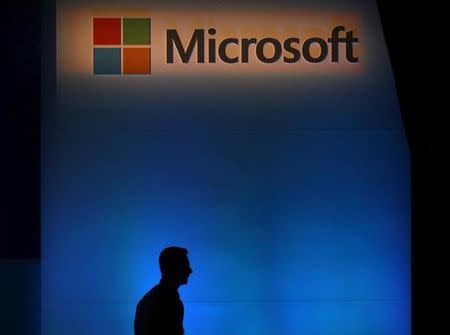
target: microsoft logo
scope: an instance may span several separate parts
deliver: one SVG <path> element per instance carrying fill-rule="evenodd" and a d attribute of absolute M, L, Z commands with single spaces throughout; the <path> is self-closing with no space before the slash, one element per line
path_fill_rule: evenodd
<path fill-rule="evenodd" d="M 230 35 L 223 18 L 216 22 L 214 26 L 193 26 L 182 33 L 172 27 L 163 28 L 157 25 L 153 29 L 154 41 L 165 41 L 165 46 L 153 44 L 154 54 L 153 64 L 160 72 L 181 71 L 215 71 L 213 65 L 220 71 L 228 71 L 230 63 L 244 71 L 252 71 L 257 68 L 261 71 L 289 71 L 300 68 L 294 65 L 304 63 L 319 64 L 325 62 L 328 67 L 334 63 L 358 63 L 359 59 L 355 46 L 360 40 L 353 31 L 344 25 L 330 25 L 320 33 L 312 34 L 296 29 L 288 35 L 283 31 L 273 32 L 269 35 L 263 34 L 264 30 L 255 26 L 254 30 L 244 29 L 237 29 L 237 33 Z M 92 22 L 92 33 L 93 43 L 87 47 L 92 49 L 92 75 L 150 75 L 152 70 L 151 51 L 151 19 L 147 17 L 93 17 Z M 266 18 L 260 17 L 260 23 L 264 24 Z M 265 64 L 275 64 L 271 69 Z"/>
<path fill-rule="evenodd" d="M 93 18 L 93 75 L 151 75 L 151 18 Z"/>

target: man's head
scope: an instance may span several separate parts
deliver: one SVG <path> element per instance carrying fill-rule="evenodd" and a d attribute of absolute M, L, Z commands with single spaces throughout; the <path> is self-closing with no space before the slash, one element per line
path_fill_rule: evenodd
<path fill-rule="evenodd" d="M 161 272 L 162 278 L 167 281 L 171 282 L 178 285 L 186 284 L 189 276 L 192 272 L 187 254 L 188 253 L 187 249 L 179 247 L 168 247 L 163 250 L 160 254 L 159 259 L 159 264 Z"/>

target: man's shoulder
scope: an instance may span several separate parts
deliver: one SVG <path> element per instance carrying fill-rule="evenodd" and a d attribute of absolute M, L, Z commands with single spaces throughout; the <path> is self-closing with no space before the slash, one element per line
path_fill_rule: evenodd
<path fill-rule="evenodd" d="M 161 291 L 159 287 L 159 285 L 156 285 L 151 289 L 142 297 L 138 303 L 138 305 L 145 305 L 149 303 L 153 302 L 161 298 Z"/>

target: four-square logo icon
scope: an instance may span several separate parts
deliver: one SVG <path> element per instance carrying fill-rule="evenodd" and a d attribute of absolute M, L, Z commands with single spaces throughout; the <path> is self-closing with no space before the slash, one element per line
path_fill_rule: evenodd
<path fill-rule="evenodd" d="M 93 75 L 151 75 L 151 18 L 93 18 Z"/>

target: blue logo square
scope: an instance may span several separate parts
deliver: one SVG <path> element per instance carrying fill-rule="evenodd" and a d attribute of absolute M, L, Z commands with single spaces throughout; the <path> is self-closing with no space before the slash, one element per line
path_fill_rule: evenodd
<path fill-rule="evenodd" d="M 121 75 L 121 48 L 94 48 L 94 53 L 93 57 L 94 61 L 94 75 Z"/>

